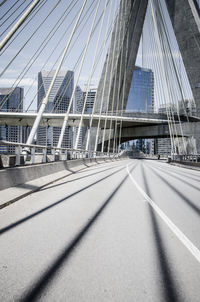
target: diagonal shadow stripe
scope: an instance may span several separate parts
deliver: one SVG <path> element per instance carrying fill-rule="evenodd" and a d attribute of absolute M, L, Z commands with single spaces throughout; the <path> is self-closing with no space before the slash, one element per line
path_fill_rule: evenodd
<path fill-rule="evenodd" d="M 123 166 L 121 165 L 117 166 L 109 168 L 96 172 L 83 176 L 69 180 L 65 182 L 59 183 L 61 184 L 50 185 L 47 187 L 42 188 L 40 191 L 48 190 L 48 189 L 64 185 L 65 184 L 76 181 L 82 179 L 95 175 L 105 172 L 109 170 L 111 170 L 119 168 L 120 167 L 118 166 Z M 87 171 L 88 170 L 84 171 L 87 172 Z M 66 178 L 68 177 L 67 175 Z"/>
<path fill-rule="evenodd" d="M 200 173 L 198 178 L 198 176 L 194 177 L 196 176 L 192 173 L 189 173 L 188 171 L 184 173 L 185 172 L 179 171 L 177 171 L 177 167 L 178 168 L 177 166 L 176 169 L 172 169 L 174 168 L 173 167 L 175 168 L 175 167 L 176 166 L 169 166 L 165 166 L 165 170 L 166 170 L 170 172 L 172 171 L 177 174 L 182 175 L 187 178 L 191 179 L 198 182 L 200 181 Z M 155 167 L 156 166 L 157 166 L 161 168 L 163 169 L 164 167 L 162 164 L 162 168 L 160 164 L 159 166 L 159 163 L 156 163 Z M 196 172 L 198 172 L 197 169 Z"/>
<path fill-rule="evenodd" d="M 173 275 L 168 259 L 167 253 L 167 249 L 163 239 L 160 231 L 159 228 L 158 220 L 154 211 L 150 205 L 148 203 L 149 212 L 151 220 L 155 246 L 156 248 L 157 256 L 160 270 L 160 274 L 162 279 L 162 288 L 161 288 L 163 295 L 163 299 L 162 301 L 170 302 L 174 302 L 183 301 L 180 296 L 180 290 L 178 290 L 178 286 Z M 151 193 L 150 188 L 148 184 L 146 174 L 145 174 L 143 165 L 141 165 L 142 177 L 143 177 L 146 194 L 151 198 Z"/>
<path fill-rule="evenodd" d="M 23 218 L 1 229 L 0 230 L 0 235 L 1 235 L 19 225 L 26 222 L 27 221 L 51 209 L 64 202 L 70 198 L 88 189 L 96 184 L 97 184 L 103 181 L 116 174 L 124 169 L 124 166 L 116 171 L 104 177 L 97 181 L 92 183 L 77 191 L 69 195 L 68 195 L 54 203 L 38 211 L 34 212 L 34 213 Z"/>
<path fill-rule="evenodd" d="M 39 296 L 41 297 L 41 295 L 43 291 L 53 280 L 57 271 L 66 263 L 70 256 L 73 252 L 75 247 L 76 247 L 81 243 L 88 232 L 91 231 L 92 226 L 96 223 L 100 216 L 109 204 L 120 188 L 124 183 L 128 177 L 128 175 L 126 175 L 111 194 L 109 196 L 106 200 L 96 212 L 93 216 L 89 221 L 66 247 L 64 250 L 57 258 L 47 271 L 41 276 L 40 280 L 33 285 L 31 287 L 28 291 L 28 292 L 23 298 L 18 301 L 23 302 L 27 302 L 36 301 Z M 134 170 L 135 166 L 131 169 Z"/>
<path fill-rule="evenodd" d="M 180 197 L 181 197 L 182 202 L 183 201 L 194 210 L 197 215 L 200 215 L 200 208 L 198 207 L 189 199 L 181 192 L 177 189 L 168 181 L 163 177 L 159 174 L 153 169 L 150 167 L 147 168 L 149 169 L 156 175 L 167 185 Z"/>
<path fill-rule="evenodd" d="M 166 174 L 171 176 L 173 178 L 181 180 L 181 182 L 182 182 L 189 186 L 194 188 L 196 190 L 200 191 L 200 187 L 198 187 L 192 184 L 180 177 L 176 175 L 177 176 L 172 175 L 176 172 L 171 172 L 165 171 L 167 170 L 159 167 L 154 167 L 148 166 L 151 168 L 156 170 L 157 169 L 158 169 L 162 172 Z"/>

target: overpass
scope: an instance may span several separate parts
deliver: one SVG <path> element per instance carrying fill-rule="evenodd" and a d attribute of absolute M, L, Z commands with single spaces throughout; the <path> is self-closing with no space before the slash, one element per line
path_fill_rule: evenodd
<path fill-rule="evenodd" d="M 106 121 L 107 121 L 106 125 L 107 129 L 114 128 L 117 122 L 118 126 L 122 123 L 122 131 L 121 136 L 122 142 L 140 138 L 161 138 L 170 137 L 168 122 L 168 118 L 166 114 L 138 112 L 119 112 L 111 114 L 105 115 L 94 114 L 92 118 L 92 127 L 96 128 L 100 119 L 100 129 L 104 127 Z M 37 112 L 34 113 L 30 112 L 0 112 L 0 125 L 6 125 L 31 127 L 33 124 L 37 115 Z M 179 124 L 179 120 L 181 121 L 185 137 L 191 136 L 191 133 L 198 136 L 200 124 L 200 117 L 180 115 L 174 114 L 173 116 L 174 120 L 177 124 L 177 134 L 181 137 L 181 132 Z M 44 113 L 40 122 L 40 126 L 53 127 L 61 127 L 62 125 L 65 114 L 63 113 Z M 81 114 L 77 114 L 69 113 L 68 126 L 73 127 L 78 127 L 81 118 Z M 82 127 L 90 127 L 91 114 L 84 114 L 82 122 Z M 118 138 L 119 131 L 115 138 Z M 111 139 L 113 138 L 113 133 Z"/>

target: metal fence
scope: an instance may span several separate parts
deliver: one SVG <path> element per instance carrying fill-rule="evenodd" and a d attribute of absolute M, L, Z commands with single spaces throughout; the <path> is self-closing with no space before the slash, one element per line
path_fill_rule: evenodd
<path fill-rule="evenodd" d="M 122 150 L 120 153 L 114 154 L 96 151 L 96 152 L 92 151 L 88 151 L 80 149 L 60 148 L 50 146 L 46 146 L 31 144 L 29 145 L 21 143 L 10 142 L 2 140 L 0 142 L 0 146 L 15 146 L 15 154 L 9 156 L 13 161 L 11 166 L 17 166 L 27 164 L 31 164 L 51 162 L 62 160 L 69 160 L 85 158 L 113 157 L 114 158 L 120 156 L 123 152 Z"/>

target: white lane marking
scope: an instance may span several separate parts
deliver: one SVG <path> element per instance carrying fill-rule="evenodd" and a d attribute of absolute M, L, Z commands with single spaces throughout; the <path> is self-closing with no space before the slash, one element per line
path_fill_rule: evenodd
<path fill-rule="evenodd" d="M 138 184 L 135 180 L 131 174 L 129 170 L 129 165 L 126 166 L 126 167 L 128 175 L 138 190 L 143 196 L 145 199 L 151 206 L 160 217 L 171 230 L 176 236 L 190 252 L 195 258 L 200 264 L 200 250 L 191 242 L 175 224 L 169 219 L 166 215 L 156 204 L 143 190 Z"/>

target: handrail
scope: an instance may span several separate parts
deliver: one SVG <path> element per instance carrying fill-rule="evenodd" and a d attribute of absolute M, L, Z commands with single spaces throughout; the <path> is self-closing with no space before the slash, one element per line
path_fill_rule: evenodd
<path fill-rule="evenodd" d="M 65 148 L 60 147 L 62 148 L 58 148 L 55 146 L 47 146 L 43 145 L 29 144 L 15 142 L 11 142 L 3 140 L 0 140 L 0 145 L 8 145 L 15 146 L 30 147 L 30 148 L 33 147 L 43 149 L 52 149 L 68 151 L 73 151 L 84 152 L 88 152 L 82 149 Z"/>
<path fill-rule="evenodd" d="M 42 163 L 46 163 L 47 161 L 47 150 L 51 150 L 51 152 L 48 156 L 52 155 L 52 160 L 50 161 L 69 160 L 68 156 L 71 159 L 89 158 L 104 157 L 118 157 L 122 155 L 123 151 L 122 151 L 118 153 L 108 154 L 107 152 L 93 151 L 88 151 L 83 149 L 65 148 L 58 148 L 55 146 L 49 146 L 30 144 L 21 143 L 15 142 L 11 142 L 3 140 L 0 140 L 0 146 L 4 145 L 5 146 L 11 146 L 15 147 L 15 153 L 16 159 L 14 165 L 19 166 L 19 165 L 28 163 L 31 164 L 35 164 L 36 162 L 36 157 L 40 154 L 42 154 Z M 23 154 L 22 150 L 26 148 L 30 149 L 28 153 L 28 156 Z M 42 153 L 36 153 L 36 149 L 42 149 Z M 56 151 L 61 151 L 57 154 Z"/>

